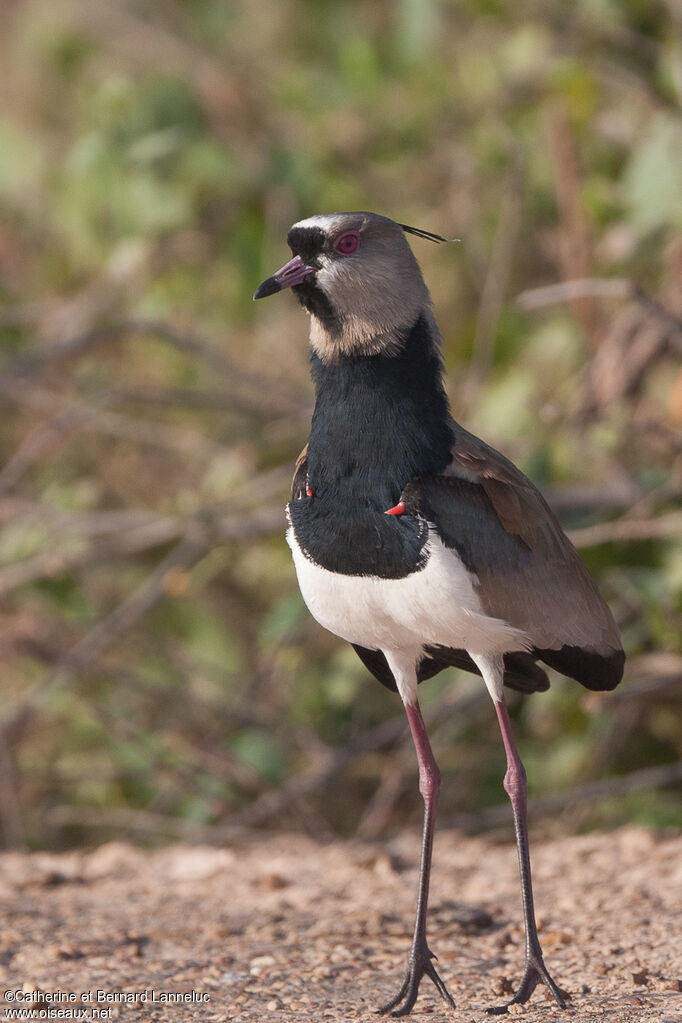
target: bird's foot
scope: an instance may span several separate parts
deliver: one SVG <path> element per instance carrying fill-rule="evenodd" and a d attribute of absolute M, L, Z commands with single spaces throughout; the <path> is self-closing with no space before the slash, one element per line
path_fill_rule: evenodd
<path fill-rule="evenodd" d="M 494 1015 L 507 1013 L 509 1006 L 515 1004 L 522 1004 L 528 1001 L 538 983 L 546 985 L 560 1008 L 565 1009 L 567 993 L 561 990 L 553 980 L 545 966 L 542 956 L 527 958 L 524 974 L 516 994 L 509 1002 L 501 1006 L 490 1007 L 486 1009 L 486 1013 Z"/>
<path fill-rule="evenodd" d="M 442 997 L 451 1008 L 455 1008 L 455 1004 L 444 983 L 431 961 L 437 957 L 430 951 L 425 940 L 414 943 L 408 956 L 407 966 L 404 980 L 396 996 L 378 1010 L 381 1015 L 390 1013 L 391 1017 L 403 1017 L 410 1013 L 416 1001 L 422 976 L 426 975 L 431 979 Z"/>

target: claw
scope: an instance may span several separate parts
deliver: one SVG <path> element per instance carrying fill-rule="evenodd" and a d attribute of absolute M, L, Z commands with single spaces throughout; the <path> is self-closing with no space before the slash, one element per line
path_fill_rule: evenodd
<path fill-rule="evenodd" d="M 410 951 L 404 980 L 396 996 L 378 1010 L 379 1014 L 385 1015 L 390 1013 L 391 1017 L 396 1018 L 408 1015 L 416 1002 L 422 977 L 426 975 L 432 980 L 442 998 L 446 1001 L 451 1008 L 455 1008 L 455 1004 L 445 984 L 435 968 L 431 960 L 437 958 L 425 945 L 424 948 L 414 948 Z"/>
<path fill-rule="evenodd" d="M 559 1008 L 565 1009 L 567 993 L 561 990 L 552 979 L 546 968 L 542 959 L 534 960 L 527 960 L 525 971 L 517 992 L 509 1002 L 501 1006 L 490 1007 L 485 1010 L 488 1015 L 499 1015 L 507 1013 L 510 1005 L 515 1004 L 522 1004 L 528 1001 L 538 983 L 544 983 L 552 994 Z"/>

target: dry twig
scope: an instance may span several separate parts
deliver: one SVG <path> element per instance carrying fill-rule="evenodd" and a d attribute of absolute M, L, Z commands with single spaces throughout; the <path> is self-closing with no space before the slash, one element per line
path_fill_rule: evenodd
<path fill-rule="evenodd" d="M 566 533 L 577 548 L 583 549 L 611 542 L 632 542 L 678 536 L 682 536 L 682 511 L 672 511 L 650 519 L 641 519 L 623 518 L 614 521 L 597 524 L 579 529 L 570 530 Z"/>
<path fill-rule="evenodd" d="M 48 692 L 66 684 L 76 672 L 84 670 L 118 638 L 128 630 L 166 594 L 165 586 L 169 572 L 186 571 L 199 561 L 211 547 L 205 536 L 194 533 L 185 536 L 157 566 L 137 589 L 112 611 L 92 627 L 47 673 L 43 679 L 28 690 L 18 707 L 0 721 L 0 726 L 10 747 L 17 742 L 24 727 L 34 711 L 44 700 Z"/>
<path fill-rule="evenodd" d="M 602 779 L 572 788 L 567 791 L 528 797 L 528 810 L 535 815 L 556 815 L 573 807 L 623 796 L 639 791 L 662 788 L 682 782 L 682 760 L 675 763 L 641 769 L 622 776 Z M 474 814 L 456 816 L 452 825 L 468 830 L 492 828 L 510 821 L 510 812 L 508 802 L 484 809 Z"/>

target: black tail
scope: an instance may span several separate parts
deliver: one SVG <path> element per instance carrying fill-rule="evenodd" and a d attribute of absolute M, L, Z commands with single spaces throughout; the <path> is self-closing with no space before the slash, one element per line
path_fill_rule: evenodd
<path fill-rule="evenodd" d="M 534 649 L 532 654 L 555 670 L 577 681 L 590 690 L 599 691 L 613 690 L 622 679 L 625 656 L 623 649 L 611 650 L 606 654 L 585 650 L 581 647 L 564 645 L 559 649 Z"/>

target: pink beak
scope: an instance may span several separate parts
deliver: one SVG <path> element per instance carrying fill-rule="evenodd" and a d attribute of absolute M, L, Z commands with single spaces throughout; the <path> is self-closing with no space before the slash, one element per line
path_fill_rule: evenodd
<path fill-rule="evenodd" d="M 261 283 L 253 295 L 254 300 L 269 296 L 287 288 L 301 284 L 306 277 L 315 272 L 314 268 L 305 264 L 300 256 L 296 255 L 273 275 Z"/>

